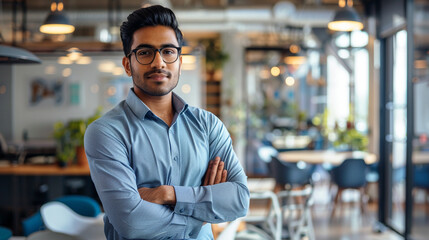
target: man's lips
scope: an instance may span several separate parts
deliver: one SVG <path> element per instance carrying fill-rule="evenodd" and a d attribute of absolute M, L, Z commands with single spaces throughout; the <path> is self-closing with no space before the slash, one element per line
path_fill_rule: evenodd
<path fill-rule="evenodd" d="M 163 74 L 152 74 L 148 76 L 148 78 L 156 80 L 164 80 L 162 79 L 167 78 L 167 75 Z"/>
<path fill-rule="evenodd" d="M 170 78 L 172 74 L 167 71 L 160 69 L 156 69 L 158 70 L 155 70 L 148 72 L 145 74 L 144 75 L 145 78 L 148 78 L 160 81 L 166 78 Z"/>

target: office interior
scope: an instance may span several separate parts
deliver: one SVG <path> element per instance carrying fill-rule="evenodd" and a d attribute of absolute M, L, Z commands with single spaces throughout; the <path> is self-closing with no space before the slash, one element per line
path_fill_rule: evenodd
<path fill-rule="evenodd" d="M 82 146 L 83 136 L 86 126 L 123 100 L 133 84 L 122 68 L 123 53 L 119 35 L 119 26 L 131 11 L 149 4 L 158 4 L 172 8 L 178 19 L 185 41 L 182 51 L 182 74 L 175 90 L 188 104 L 208 110 L 221 119 L 230 133 L 236 153 L 249 179 L 249 190 L 254 193 L 249 214 L 263 213 L 263 221 L 273 220 L 274 227 L 242 219 L 233 232 L 237 239 L 427 239 L 429 216 L 429 94 L 429 1 L 425 0 L 249 0 L 169 0 L 136 1 L 126 0 L 88 1 L 77 0 L 49 1 L 2 0 L 0 8 L 0 226 L 10 230 L 13 239 L 31 239 L 22 222 L 37 213 L 44 204 L 69 195 L 79 195 L 93 198 L 102 207 L 92 182 Z M 61 34 L 42 33 L 41 27 L 53 7 L 61 6 L 74 32 Z M 328 29 L 338 12 L 347 8 L 357 14 L 363 29 L 350 31 Z M 283 182 L 278 177 L 294 173 L 276 173 L 282 166 L 290 166 L 301 176 L 308 174 L 305 185 Z M 294 220 L 284 216 L 294 203 L 305 209 L 298 218 L 306 223 L 294 229 L 290 227 Z M 283 201 L 282 197 L 294 191 L 306 194 L 306 184 L 311 187 L 310 201 Z M 341 168 L 346 159 L 359 159 L 363 165 L 352 169 L 351 173 L 341 178 Z M 363 176 L 361 186 L 340 186 L 357 175 Z M 221 224 L 212 228 L 217 238 L 222 239 L 222 232 L 232 225 Z M 270 216 L 281 211 L 280 219 Z M 245 237 L 252 232 L 257 238 Z M 272 209 L 278 202 L 280 210 Z"/>

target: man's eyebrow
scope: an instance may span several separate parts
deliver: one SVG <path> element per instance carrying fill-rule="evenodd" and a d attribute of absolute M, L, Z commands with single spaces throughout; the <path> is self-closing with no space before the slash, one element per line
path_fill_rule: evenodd
<path fill-rule="evenodd" d="M 152 48 L 156 49 L 156 47 L 152 45 L 148 44 L 141 44 L 137 46 L 136 49 L 143 48 Z M 174 47 L 174 48 L 179 47 L 174 45 L 175 44 L 164 44 L 160 46 L 162 47 L 160 48 L 170 47 Z"/>

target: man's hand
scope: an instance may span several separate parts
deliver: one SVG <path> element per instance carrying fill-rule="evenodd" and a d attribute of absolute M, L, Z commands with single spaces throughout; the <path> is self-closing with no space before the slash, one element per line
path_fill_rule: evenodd
<path fill-rule="evenodd" d="M 162 185 L 160 186 L 155 188 L 151 188 L 143 187 L 138 189 L 141 198 L 146 201 L 158 204 L 165 205 L 175 205 L 176 203 L 176 197 L 175 193 L 174 188 L 173 186 L 166 185 Z"/>
<path fill-rule="evenodd" d="M 202 186 L 214 185 L 215 184 L 226 182 L 227 176 L 227 171 L 224 167 L 224 163 L 225 162 L 221 161 L 220 157 L 216 157 L 215 159 L 210 161 L 209 164 Z"/>

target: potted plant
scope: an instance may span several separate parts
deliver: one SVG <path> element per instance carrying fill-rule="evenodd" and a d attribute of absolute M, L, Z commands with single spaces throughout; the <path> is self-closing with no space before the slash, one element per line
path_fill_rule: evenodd
<path fill-rule="evenodd" d="M 359 132 L 355 129 L 353 124 L 349 122 L 348 121 L 346 129 L 337 129 L 336 133 L 337 137 L 333 144 L 335 148 L 336 147 L 340 149 L 356 151 L 365 151 L 367 150 L 368 140 L 367 136 L 366 136 Z"/>
<path fill-rule="evenodd" d="M 64 167 L 76 159 L 77 164 L 81 166 L 88 166 L 88 165 L 84 149 L 84 136 L 87 126 L 101 116 L 102 109 L 98 108 L 95 113 L 95 114 L 86 119 L 79 119 L 71 120 L 66 123 L 60 122 L 55 123 L 54 128 L 54 137 L 57 141 L 57 157 L 59 165 Z"/>
<path fill-rule="evenodd" d="M 206 39 L 201 42 L 204 46 L 205 47 L 206 59 L 206 67 L 207 73 L 209 77 L 209 80 L 214 80 L 214 76 L 217 70 L 220 70 L 223 66 L 223 65 L 229 58 L 229 57 L 228 53 L 223 52 L 221 46 L 220 41 L 217 39 Z"/>

